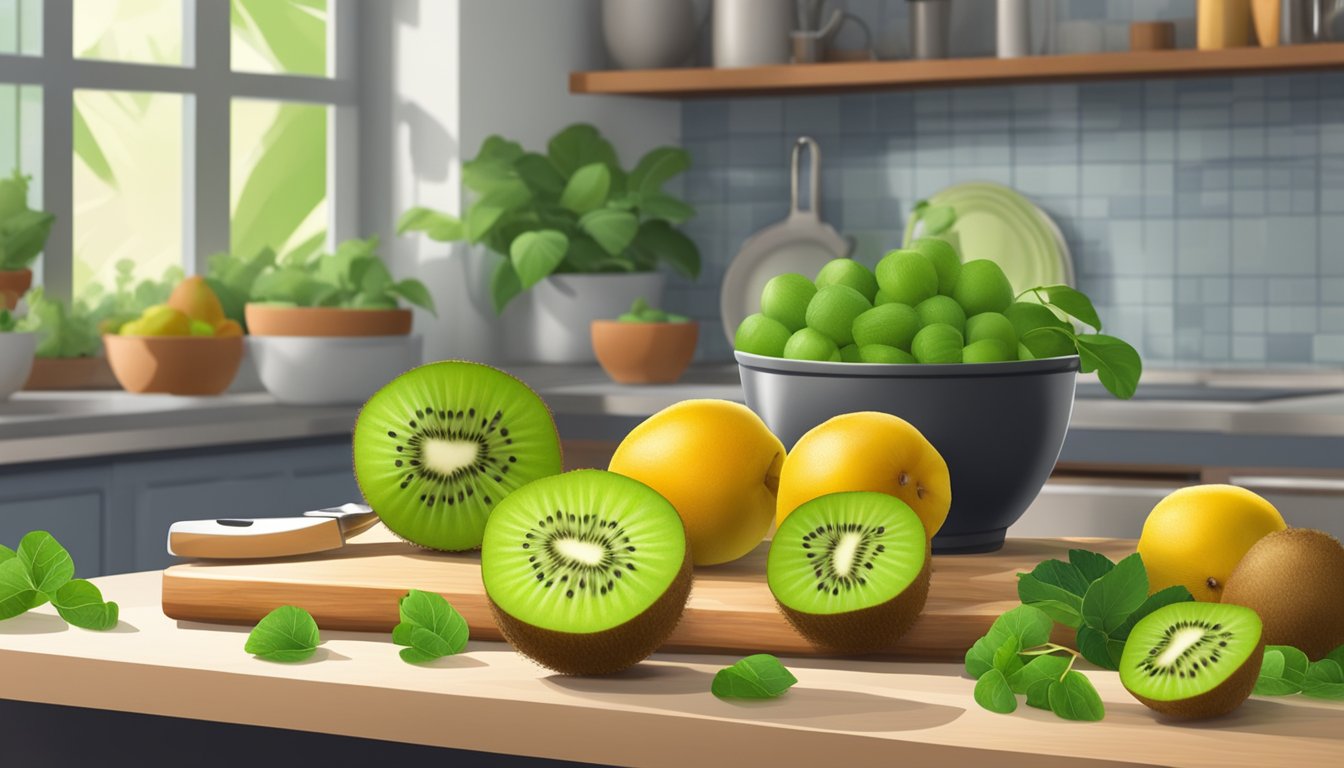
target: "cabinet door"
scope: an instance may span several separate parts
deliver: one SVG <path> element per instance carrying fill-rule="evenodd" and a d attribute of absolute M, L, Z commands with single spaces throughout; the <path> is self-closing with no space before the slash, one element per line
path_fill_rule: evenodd
<path fill-rule="evenodd" d="M 53 471 L 0 473 L 0 544 L 15 548 L 26 533 L 33 530 L 44 530 L 52 534 L 70 554 L 75 564 L 77 578 L 91 578 L 108 573 L 107 549 L 103 534 L 109 527 L 110 470 L 103 468 L 79 468 Z"/>

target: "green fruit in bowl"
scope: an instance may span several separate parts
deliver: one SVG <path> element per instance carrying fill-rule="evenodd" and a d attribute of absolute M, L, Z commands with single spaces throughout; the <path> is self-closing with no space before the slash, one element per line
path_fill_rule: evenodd
<path fill-rule="evenodd" d="M 1064 335 L 1053 331 L 1037 331 L 1044 328 L 1057 328 L 1071 330 L 1071 326 L 1044 305 L 1028 302 L 1014 302 L 1003 313 L 1013 326 L 1020 344 L 1024 346 L 1030 351 L 1032 358 L 1046 358 L 1076 354 L 1076 349 L 1072 341 Z"/>
<path fill-rule="evenodd" d="M 911 243 L 909 248 L 923 253 L 933 265 L 938 275 L 939 281 L 938 293 L 950 296 L 960 275 L 962 263 L 955 249 L 951 244 L 944 240 L 937 238 L 920 238 Z"/>
<path fill-rule="evenodd" d="M 215 327 L 206 322 L 198 320 L 192 320 L 190 324 L 190 335 L 198 337 L 213 337 L 215 334 Z"/>
<path fill-rule="evenodd" d="M 809 304 L 806 313 L 806 326 L 829 337 L 838 347 L 853 343 L 852 327 L 856 318 L 865 311 L 871 308 L 870 302 L 861 294 L 853 288 L 843 285 L 832 285 L 819 289 Z"/>
<path fill-rule="evenodd" d="M 783 356 L 788 359 L 801 360 L 837 362 L 841 361 L 841 356 L 836 343 L 824 334 L 812 328 L 803 328 L 793 334 L 785 345 Z"/>
<path fill-rule="evenodd" d="M 1003 313 L 1013 302 L 1014 295 L 1012 286 L 997 263 L 983 258 L 964 263 L 953 292 L 953 297 L 963 308 L 968 316 L 989 312 Z"/>
<path fill-rule="evenodd" d="M 879 306 L 891 303 L 898 303 L 895 298 L 880 289 L 876 293 L 873 300 L 874 306 Z"/>
<path fill-rule="evenodd" d="M 912 341 L 912 354 L 919 363 L 934 364 L 961 363 L 962 359 L 963 338 L 961 333 L 953 326 L 945 324 L 934 324 L 922 328 Z"/>
<path fill-rule="evenodd" d="M 855 320 L 852 327 L 852 335 L 855 343 L 861 347 L 873 344 L 879 344 L 909 350 L 911 342 L 920 327 L 919 319 L 915 310 L 907 305 L 898 303 L 890 303 L 874 307 L 860 314 Z"/>
<path fill-rule="evenodd" d="M 850 344 L 840 349 L 840 353 L 841 361 L 854 363 L 863 362 L 861 359 L 859 346 L 856 344 Z"/>
<path fill-rule="evenodd" d="M 815 283 L 818 290 L 830 285 L 846 285 L 856 290 L 870 302 L 874 300 L 878 287 L 874 274 L 867 267 L 852 259 L 842 258 L 833 260 L 824 265 L 817 275 Z"/>
<path fill-rule="evenodd" d="M 1010 350 L 1016 350 L 1019 341 L 1015 328 L 1005 315 L 998 313 L 981 313 L 967 319 L 965 332 L 968 345 L 986 339 L 994 339 L 999 341 Z"/>
<path fill-rule="evenodd" d="M 961 333 L 965 334 L 966 318 L 966 313 L 956 301 L 949 297 L 941 295 L 937 295 L 925 300 L 915 307 L 921 327 L 937 324 L 946 324 L 955 328 Z"/>
<path fill-rule="evenodd" d="M 761 298 L 761 312 L 767 317 L 779 322 L 792 333 L 806 326 L 805 318 L 807 307 L 817 291 L 817 286 L 805 276 L 797 273 L 785 273 L 771 278 L 764 287 Z"/>
<path fill-rule="evenodd" d="M 890 364 L 916 364 L 917 360 L 908 351 L 891 346 L 880 344 L 871 344 L 860 347 L 859 352 L 861 362 L 867 363 Z"/>
<path fill-rule="evenodd" d="M 962 351 L 962 363 L 982 363 L 1005 362 L 1017 359 L 1003 341 L 995 338 L 985 338 L 966 345 Z"/>
<path fill-rule="evenodd" d="M 890 252 L 877 264 L 876 276 L 879 287 L 890 298 L 898 302 L 913 306 L 938 293 L 939 283 L 938 273 L 930 259 L 922 253 L 915 250 L 903 249 Z"/>
<path fill-rule="evenodd" d="M 782 357 L 791 334 L 786 327 L 777 321 L 758 313 L 747 317 L 740 323 L 735 335 L 734 349 L 748 353 L 772 357 Z"/>

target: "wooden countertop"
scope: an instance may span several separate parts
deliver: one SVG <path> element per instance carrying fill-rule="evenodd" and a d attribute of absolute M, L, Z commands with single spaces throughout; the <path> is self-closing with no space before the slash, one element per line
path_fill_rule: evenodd
<path fill-rule="evenodd" d="M 854 763 L 1020 766 L 1137 765 L 1197 766 L 1338 765 L 1344 757 L 1344 704 L 1303 699 L 1253 699 L 1227 718 L 1199 724 L 1163 723 L 1125 692 L 1112 672 L 1086 671 L 1106 703 L 1107 717 L 1101 723 L 1072 723 L 1024 706 L 1009 716 L 979 709 L 960 665 L 784 658 L 801 682 L 780 699 L 766 702 L 726 702 L 708 693 L 713 673 L 734 657 L 660 655 L 614 678 L 568 678 L 552 675 L 499 643 L 472 642 L 465 653 L 420 668 L 402 663 L 388 634 L 323 631 L 324 644 L 312 660 L 294 666 L 256 660 L 242 650 L 247 628 L 180 622 L 165 618 L 160 608 L 162 573 L 155 571 L 96 579 L 106 598 L 120 602 L 122 625 L 108 634 L 68 628 L 49 605 L 0 624 L 0 698 L 273 727 L 518 755 L 639 766 L 778 764 L 833 764 L 837 754 Z"/>

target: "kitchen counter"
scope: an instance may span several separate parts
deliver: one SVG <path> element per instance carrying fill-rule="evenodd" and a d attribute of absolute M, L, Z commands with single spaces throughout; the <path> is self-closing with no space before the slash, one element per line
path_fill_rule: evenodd
<path fill-rule="evenodd" d="M 612 678 L 572 678 L 550 674 L 498 643 L 471 641 L 466 652 L 421 667 L 404 664 L 386 634 L 323 631 L 323 644 L 311 661 L 291 666 L 257 660 L 242 652 L 246 628 L 170 621 L 160 610 L 161 572 L 151 571 L 95 579 L 106 597 L 121 604 L 121 626 L 106 634 L 67 628 L 49 605 L 0 624 L 0 698 L 14 701 L 268 727 L 505 754 L 639 766 L 710 766 L 834 764 L 837 754 L 856 764 L 1032 766 L 1125 765 L 1203 766 L 1336 765 L 1344 751 L 1344 704 L 1297 698 L 1251 700 L 1227 718 L 1189 725 L 1161 721 L 1125 693 L 1114 673 L 1086 670 L 1106 704 L 1107 716 L 1100 723 L 1072 723 L 1024 706 L 1012 715 L 995 715 L 976 706 L 960 665 L 785 658 L 800 683 L 781 698 L 764 702 L 722 702 L 708 693 L 713 672 L 736 659 L 709 655 L 662 655 Z"/>
<path fill-rule="evenodd" d="M 283 406 L 265 393 L 239 394 L 210 398 L 191 398 L 111 392 L 19 393 L 0 405 L 0 465 L 247 443 L 348 435 L 358 406 Z M 1344 452 L 1344 391 L 1258 402 L 1077 399 L 1062 461 L 1202 465 L 1337 467 Z M 691 398 L 742 399 L 735 365 L 695 365 L 678 384 L 626 387 L 610 382 L 597 366 L 505 366 L 546 398 L 566 439 L 618 440 L 641 419 L 672 403 Z M 1150 371 L 1144 384 L 1205 383 L 1215 386 L 1267 386 L 1312 389 L 1344 389 L 1344 372 L 1252 373 L 1193 371 Z"/>

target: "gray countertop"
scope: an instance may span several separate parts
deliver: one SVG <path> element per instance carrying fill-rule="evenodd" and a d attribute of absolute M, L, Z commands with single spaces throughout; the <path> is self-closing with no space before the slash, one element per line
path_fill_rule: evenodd
<path fill-rule="evenodd" d="M 121 392 L 20 393 L 0 403 L 0 465 L 345 435 L 351 430 L 359 406 L 300 407 L 278 404 L 266 393 L 234 394 L 209 398 L 133 395 Z M 1231 457 L 1218 456 L 1230 436 L 1260 447 L 1245 459 L 1272 458 L 1286 450 L 1279 440 L 1292 439 L 1304 458 L 1319 450 L 1324 439 L 1334 450 L 1310 463 L 1314 466 L 1338 466 L 1344 453 L 1344 393 L 1340 392 L 1259 402 L 1077 399 L 1063 458 L 1082 461 L 1125 460 L 1114 452 L 1139 439 L 1156 462 L 1227 463 Z M 694 366 L 677 384 L 632 387 L 613 384 L 597 366 L 503 366 L 535 388 L 551 406 L 564 437 L 617 440 L 637 421 L 671 404 L 689 398 L 743 399 L 735 365 Z M 1344 389 L 1344 371 L 1262 372 L 1194 371 L 1152 371 L 1145 376 L 1145 384 L 1204 384 L 1239 387 L 1266 386 L 1311 389 Z"/>

